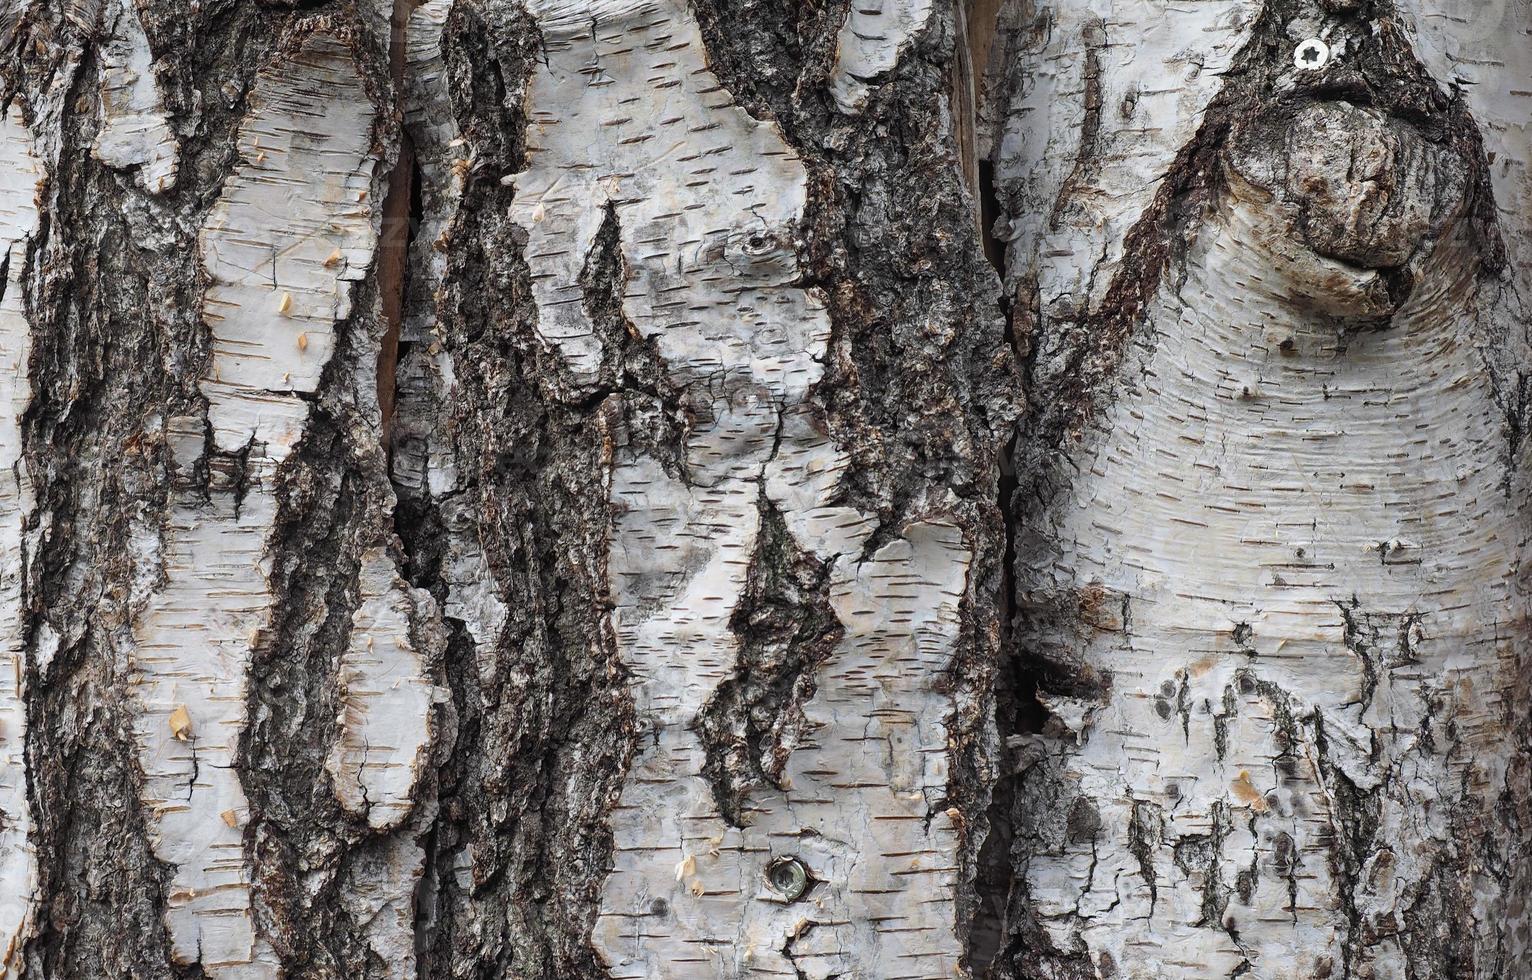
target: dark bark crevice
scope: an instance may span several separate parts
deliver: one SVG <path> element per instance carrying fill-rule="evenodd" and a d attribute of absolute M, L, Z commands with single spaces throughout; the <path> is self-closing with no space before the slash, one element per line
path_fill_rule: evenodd
<path fill-rule="evenodd" d="M 1004 507 L 996 507 L 1004 445 L 1011 436 L 1018 392 L 1012 348 L 1006 341 L 996 271 L 987 255 L 986 188 L 981 178 L 976 195 L 966 179 L 983 166 L 968 118 L 947 123 L 962 108 L 951 91 L 984 64 L 958 65 L 955 46 L 986 37 L 993 11 L 972 4 L 964 38 L 955 11 L 937 4 L 930 23 L 855 117 L 836 113 L 822 85 L 833 63 L 841 8 L 767 0 L 709 0 L 694 4 L 714 70 L 739 102 L 757 116 L 775 119 L 810 171 L 801 261 L 807 286 L 827 296 L 832 325 L 831 354 L 819 392 L 830 434 L 854 459 L 843 488 L 847 504 L 878 517 L 880 530 L 868 548 L 893 536 L 908 518 L 938 506 L 962 523 L 975 549 L 959 650 L 948 672 L 955 700 L 948 799 L 967 821 L 960 862 L 959 936 L 966 936 L 982 902 L 971 886 L 996 769 L 1006 766 L 993 729 L 995 686 L 1001 626 L 997 603 L 1003 593 Z"/>
<path fill-rule="evenodd" d="M 718 686 L 693 723 L 707 755 L 702 774 L 710 782 L 721 813 L 733 827 L 749 824 L 748 795 L 754 787 L 768 785 L 785 790 L 782 780 L 788 757 L 800 741 L 811 735 L 802 707 L 816 692 L 815 672 L 833 653 L 844 631 L 829 603 L 831 565 L 816 560 L 793 541 L 782 516 L 762 491 L 760 531 L 745 590 L 729 624 L 740 643 L 735 672 Z"/>
<path fill-rule="evenodd" d="M 409 578 L 450 611 L 457 565 L 465 554 L 482 553 L 487 583 L 507 612 L 504 623 L 476 642 L 468 623 L 450 617 L 445 671 L 455 738 L 438 746 L 438 810 L 424 838 L 428 861 L 418 894 L 416 944 L 421 976 L 601 977 L 605 973 L 588 940 L 612 847 L 607 822 L 637 737 L 631 702 L 604 616 L 609 603 L 605 558 L 611 516 L 604 491 L 610 444 L 628 411 L 628 430 L 645 439 L 671 425 L 670 394 L 647 346 L 635 342 L 620 312 L 624 281 L 615 215 L 609 215 L 585 267 L 586 308 L 602 332 L 612 373 L 587 390 L 573 386 L 535 336 L 524 237 L 507 216 L 512 193 L 498 178 L 521 167 L 525 122 L 518 102 L 541 41 L 527 13 L 506 3 L 456 2 L 442 37 L 455 116 L 471 159 L 457 216 L 441 239 L 448 263 L 433 306 L 439 340 L 411 348 L 408 358 L 450 355 L 455 389 L 400 405 L 395 439 L 427 432 L 450 433 L 447 445 L 457 468 L 456 486 L 437 494 L 400 483 L 395 525 L 409 555 Z"/>

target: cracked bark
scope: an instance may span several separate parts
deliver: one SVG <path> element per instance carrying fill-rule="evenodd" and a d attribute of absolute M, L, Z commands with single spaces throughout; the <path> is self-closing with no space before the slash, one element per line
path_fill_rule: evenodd
<path fill-rule="evenodd" d="M 13 407 L 0 431 L 0 601 L 11 623 L 0 668 L 0 976 L 267 977 L 1516 977 L 1525 975 L 1528 795 L 1524 591 L 1528 126 L 1524 50 L 1469 56 L 1490 36 L 1526 39 L 1526 3 L 1450 18 L 1415 0 L 800 3 L 794 0 L 15 1 L 0 13 L 0 401 Z M 1293 60 L 1308 37 L 1329 45 L 1319 68 Z"/>

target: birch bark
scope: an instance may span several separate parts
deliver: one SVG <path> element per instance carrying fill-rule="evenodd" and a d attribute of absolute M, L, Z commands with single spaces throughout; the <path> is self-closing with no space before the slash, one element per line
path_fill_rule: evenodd
<path fill-rule="evenodd" d="M 654 0 L 320 4 L 78 0 L 5 6 L 5 375 L 18 381 L 7 452 L 19 477 L 0 514 L 15 530 L 4 579 L 19 669 L 0 691 L 5 768 L 1 919 L 10 973 L 58 977 L 949 976 L 959 972 L 992 738 L 987 699 L 997 636 L 1001 529 L 994 470 L 1016 394 L 996 299 L 960 175 L 947 101 L 953 11 L 895 0 L 827 11 L 767 3 L 744 10 Z"/>
<path fill-rule="evenodd" d="M 1007 60 L 993 74 L 995 157 L 1014 317 L 1027 344 L 1029 414 L 1018 445 L 1015 651 L 1020 657 L 1009 739 L 1019 774 L 998 796 L 1009 840 L 1008 940 L 997 945 L 995 976 L 1508 977 L 1526 975 L 1527 498 L 1523 440 L 1526 351 L 1528 99 L 1509 78 L 1525 69 L 1532 8 L 1514 2 L 1453 8 L 1328 0 L 1322 3 L 1040 4 L 1014 17 Z"/>
<path fill-rule="evenodd" d="M 1516 0 L 1449 9 L 1425 0 L 1009 0 L 953 5 L 922 0 L 363 0 L 9 0 L 0 19 L 0 682 L 0 977 L 289 978 L 1511 978 L 1528 976 L 1527 476 L 1532 6 Z"/>

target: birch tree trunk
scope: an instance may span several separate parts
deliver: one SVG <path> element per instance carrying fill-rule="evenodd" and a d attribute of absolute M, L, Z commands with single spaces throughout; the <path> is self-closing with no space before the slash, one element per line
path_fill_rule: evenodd
<path fill-rule="evenodd" d="M 1532 974 L 1526 911 L 1529 830 L 1526 415 L 1531 121 L 1532 5 L 1346 0 L 1164 3 L 1023 4 L 1003 23 L 1004 51 L 991 73 L 993 153 L 1014 329 L 1024 347 L 1028 406 L 1016 455 L 1013 665 L 1000 715 L 1015 774 L 996 789 L 994 833 L 980 863 L 1007 868 L 990 893 L 994 975 L 1056 977 L 1524 977 Z"/>
<path fill-rule="evenodd" d="M 0 0 L 0 469 L 0 762 L 0 978 L 365 978 L 1528 977 L 1529 703 L 1524 581 L 1532 22 L 1527 0 L 1449 9 L 1425 0 L 1012 0 L 953 5 L 922 0 Z"/>

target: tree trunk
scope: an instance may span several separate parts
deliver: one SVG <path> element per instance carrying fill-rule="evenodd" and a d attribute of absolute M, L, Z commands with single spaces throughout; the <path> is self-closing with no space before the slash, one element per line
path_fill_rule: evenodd
<path fill-rule="evenodd" d="M 14 0 L 0 10 L 0 367 L 14 410 L 0 429 L 0 597 L 14 669 L 0 670 L 0 976 L 278 978 L 1528 977 L 1529 699 L 1524 605 L 1526 352 L 1532 6 L 1501 0 L 1458 14 L 1412 0 L 1001 1 L 569 0 Z"/>
<path fill-rule="evenodd" d="M 1039 4 L 1012 20 L 1008 55 L 991 80 L 997 99 L 995 162 L 1007 244 L 1005 275 L 1026 357 L 1028 411 L 1016 453 L 1013 668 L 1001 717 L 1016 774 L 996 792 L 997 833 L 983 858 L 1013 869 L 990 903 L 1008 923 L 996 975 L 1060 977 L 1526 977 L 1529 804 L 1525 450 L 1529 155 L 1532 6 L 1521 2 L 1444 6 L 1347 0 L 1158 4 Z"/>

